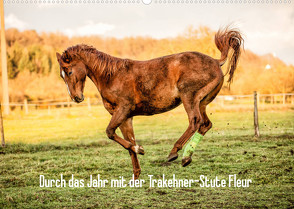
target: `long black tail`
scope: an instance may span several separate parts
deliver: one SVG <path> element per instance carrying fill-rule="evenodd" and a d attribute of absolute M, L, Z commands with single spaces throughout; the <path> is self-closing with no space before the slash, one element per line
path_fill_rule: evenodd
<path fill-rule="evenodd" d="M 229 72 L 229 78 L 227 82 L 230 84 L 232 82 L 234 74 L 235 71 L 238 63 L 239 58 L 241 54 L 241 46 L 243 46 L 244 40 L 241 35 L 241 34 L 238 30 L 234 29 L 229 29 L 229 27 L 225 27 L 227 28 L 221 29 L 216 33 L 215 38 L 215 43 L 217 47 L 220 51 L 221 53 L 221 57 L 219 60 L 221 66 L 225 63 L 229 55 L 229 63 L 227 71 L 228 74 Z M 229 54 L 230 49 L 234 52 Z"/>

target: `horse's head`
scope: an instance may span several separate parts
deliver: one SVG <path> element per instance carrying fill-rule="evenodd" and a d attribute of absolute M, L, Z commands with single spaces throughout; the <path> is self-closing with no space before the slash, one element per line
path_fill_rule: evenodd
<path fill-rule="evenodd" d="M 78 103 L 82 102 L 84 99 L 83 92 L 86 78 L 87 74 L 87 70 L 85 65 L 82 61 L 77 59 L 73 59 L 67 52 L 65 52 L 61 55 L 58 53 L 56 53 L 57 59 L 59 63 L 60 67 L 60 76 L 63 78 L 68 90 L 68 92 L 72 100 Z"/>

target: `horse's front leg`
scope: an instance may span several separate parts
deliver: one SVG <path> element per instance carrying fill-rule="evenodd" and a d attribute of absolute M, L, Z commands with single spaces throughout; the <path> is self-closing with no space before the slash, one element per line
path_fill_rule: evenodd
<path fill-rule="evenodd" d="M 135 145 L 131 142 L 121 138 L 115 132 L 118 127 L 124 122 L 128 119 L 127 116 L 129 114 L 129 110 L 131 110 L 125 106 L 124 107 L 118 108 L 113 114 L 110 122 L 106 130 L 106 133 L 109 139 L 111 139 L 115 141 L 124 147 L 125 149 L 130 150 L 136 153 L 140 154 L 144 154 L 144 151 L 139 145 Z"/>
<path fill-rule="evenodd" d="M 128 118 L 127 120 L 122 123 L 119 127 L 123 135 L 126 140 L 131 142 L 134 145 L 136 145 L 134 133 L 132 123 L 132 118 Z M 129 153 L 131 157 L 132 161 L 134 177 L 136 179 L 138 179 L 141 172 L 141 170 L 138 158 L 136 153 L 130 150 L 129 149 Z M 144 150 L 142 146 L 139 146 L 139 148 L 143 151 L 139 153 L 141 154 L 144 154 Z"/>

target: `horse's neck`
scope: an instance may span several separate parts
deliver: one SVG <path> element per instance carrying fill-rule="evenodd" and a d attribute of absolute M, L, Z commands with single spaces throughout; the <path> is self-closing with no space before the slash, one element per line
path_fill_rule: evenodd
<path fill-rule="evenodd" d="M 95 62 L 92 62 L 96 59 L 97 59 L 94 54 L 90 54 L 92 55 L 90 56 L 86 54 L 83 51 L 79 53 L 79 55 L 82 59 L 84 64 L 86 65 L 89 70 L 93 72 L 94 70 L 95 72 L 95 66 L 92 64 Z"/>
<path fill-rule="evenodd" d="M 126 61 L 126 60 L 114 57 L 111 56 L 102 52 L 100 53 L 102 54 L 91 54 L 91 56 L 86 56 L 86 54 L 80 54 L 83 59 L 84 63 L 87 67 L 88 72 L 88 76 L 94 83 L 100 92 L 101 92 L 101 86 L 107 79 L 111 79 L 113 73 L 120 73 L 116 71 L 118 71 L 123 70 L 121 69 L 125 67 Z"/>
<path fill-rule="evenodd" d="M 94 69 L 88 66 L 87 69 L 88 67 L 87 71 L 88 71 L 87 75 L 92 81 L 95 85 L 99 91 L 100 93 L 101 91 L 101 83 L 99 73 L 97 70 L 98 69 Z"/>

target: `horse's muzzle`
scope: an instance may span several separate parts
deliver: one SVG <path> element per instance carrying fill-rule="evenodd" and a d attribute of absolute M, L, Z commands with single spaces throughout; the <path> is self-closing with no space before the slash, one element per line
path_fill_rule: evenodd
<path fill-rule="evenodd" d="M 83 101 L 84 99 L 83 93 L 81 97 L 75 96 L 74 98 L 75 102 L 79 103 Z"/>

